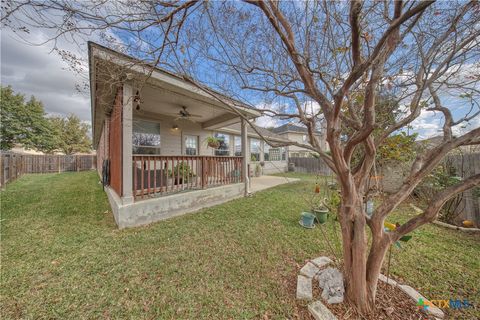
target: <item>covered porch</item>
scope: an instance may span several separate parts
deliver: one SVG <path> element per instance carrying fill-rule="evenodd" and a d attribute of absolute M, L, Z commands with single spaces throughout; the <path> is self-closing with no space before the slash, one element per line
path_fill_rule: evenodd
<path fill-rule="evenodd" d="M 227 97 L 207 92 L 178 76 L 156 67 L 146 75 L 145 68 L 130 63 L 127 68 L 117 68 L 132 59 L 95 44 L 90 44 L 90 70 L 92 97 L 93 140 L 97 150 L 98 166 L 117 224 L 120 228 L 141 225 L 214 205 L 249 194 L 248 162 L 250 157 L 246 119 L 252 119 L 259 116 L 259 112 Z M 120 82 L 112 84 L 110 70 L 121 73 Z M 240 131 L 223 133 L 222 128 L 238 124 Z M 212 136 L 220 142 L 215 147 L 209 146 L 209 140 Z"/>

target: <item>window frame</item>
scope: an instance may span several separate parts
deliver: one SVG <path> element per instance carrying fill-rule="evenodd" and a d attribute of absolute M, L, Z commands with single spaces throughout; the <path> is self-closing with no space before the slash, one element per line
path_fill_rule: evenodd
<path fill-rule="evenodd" d="M 242 156 L 242 140 L 241 136 L 235 135 L 234 136 L 234 156 Z M 237 139 L 238 137 L 239 145 L 238 143 L 239 148 L 238 152 L 237 150 Z"/>
<path fill-rule="evenodd" d="M 259 139 L 254 138 L 250 138 L 249 144 L 250 154 L 250 161 L 254 161 L 256 162 L 260 161 L 261 157 L 261 151 L 262 153 L 261 146 L 261 140 Z M 255 141 L 259 142 L 258 143 L 258 152 L 253 153 L 252 150 L 252 143 Z M 259 158 L 255 157 L 256 160 L 252 160 L 252 155 L 257 154 L 258 153 L 258 157 Z"/>
<path fill-rule="evenodd" d="M 192 156 L 197 156 L 200 154 L 199 145 L 199 137 L 198 135 L 188 134 L 183 134 L 182 137 L 182 151 L 183 155 Z M 195 154 L 188 154 L 187 151 L 187 138 L 194 138 L 195 144 Z"/>
<path fill-rule="evenodd" d="M 218 135 L 221 135 L 225 137 L 225 139 L 221 140 L 226 144 L 227 148 L 225 149 L 220 149 L 220 147 L 216 149 L 214 149 L 214 155 L 217 156 L 223 156 L 227 157 L 230 156 L 230 151 L 231 153 L 230 146 L 231 142 L 230 141 L 231 134 L 226 133 L 222 132 L 215 132 L 212 136 L 218 139 Z"/>
<path fill-rule="evenodd" d="M 134 118 L 132 121 L 132 154 L 135 155 L 160 155 L 161 153 L 162 138 L 161 129 L 161 123 L 158 121 L 152 120 L 148 120 L 141 118 Z M 134 143 L 135 127 L 134 123 L 136 122 L 145 122 L 152 123 L 158 125 L 158 129 L 159 143 L 157 146 L 139 145 L 138 145 Z M 135 148 L 144 148 L 148 149 L 157 150 L 157 152 L 153 153 L 135 153 Z"/>

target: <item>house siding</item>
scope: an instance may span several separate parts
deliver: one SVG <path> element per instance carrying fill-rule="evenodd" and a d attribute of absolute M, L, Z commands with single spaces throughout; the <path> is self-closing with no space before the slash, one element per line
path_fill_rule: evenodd
<path fill-rule="evenodd" d="M 305 133 L 288 132 L 281 134 L 281 135 L 290 140 L 299 143 L 309 143 L 303 141 L 303 136 L 307 134 Z M 297 146 L 293 145 L 289 145 L 291 146 L 288 146 L 288 150 L 289 154 L 293 152 L 297 152 L 310 153 L 313 151 Z M 325 137 L 322 135 L 316 135 L 319 140 L 321 149 L 325 151 L 329 150 L 328 145 L 326 142 Z"/>
<path fill-rule="evenodd" d="M 108 117 L 104 122 L 102 128 L 98 146 L 97 147 L 96 153 L 97 157 L 96 156 L 97 166 L 97 171 L 100 177 L 102 176 L 102 172 L 103 162 L 106 159 L 108 159 L 109 153 L 109 145 L 108 141 L 109 133 L 109 123 L 110 119 Z"/>
<path fill-rule="evenodd" d="M 160 136 L 161 134 L 160 151 L 161 155 L 170 156 L 175 155 L 184 155 L 184 148 L 183 137 L 186 135 L 198 136 L 199 140 L 199 155 L 204 156 L 214 156 L 214 149 L 207 146 L 207 138 L 215 133 L 215 132 L 224 133 L 223 131 L 219 130 L 215 131 L 203 129 L 200 124 L 189 121 L 175 121 L 170 118 L 163 117 L 160 115 L 154 119 L 144 117 L 141 115 L 134 115 L 134 119 L 140 119 L 145 121 L 160 122 Z M 234 156 L 234 134 L 225 132 L 225 134 L 229 135 L 229 148 L 230 156 Z M 175 130 L 171 128 L 175 125 L 179 127 Z"/>
<path fill-rule="evenodd" d="M 167 156 L 175 156 L 184 155 L 183 136 L 188 135 L 199 136 L 199 155 L 204 156 L 214 156 L 214 149 L 207 146 L 207 138 L 217 132 L 225 134 L 229 136 L 229 156 L 235 156 L 235 136 L 240 137 L 240 134 L 233 133 L 228 131 L 216 130 L 206 130 L 202 128 L 200 124 L 190 121 L 175 121 L 171 118 L 158 115 L 154 119 L 143 116 L 140 114 L 135 114 L 133 119 L 138 119 L 146 121 L 156 122 L 160 124 L 160 133 L 161 137 L 160 148 L 160 155 Z M 263 174 L 271 174 L 285 172 L 287 171 L 288 163 L 287 159 L 279 161 L 265 161 L 262 170 Z M 251 164 L 251 170 L 254 170 L 258 161 L 252 161 L 247 158 L 247 162 Z M 248 148 L 250 148 L 250 143 L 252 139 L 261 141 L 261 138 L 248 137 Z M 171 128 L 175 125 L 179 127 L 175 130 Z"/>

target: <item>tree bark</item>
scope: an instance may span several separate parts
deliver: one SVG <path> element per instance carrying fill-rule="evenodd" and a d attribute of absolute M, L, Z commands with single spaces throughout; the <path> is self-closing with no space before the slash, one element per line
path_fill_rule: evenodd
<path fill-rule="evenodd" d="M 340 210 L 340 215 L 342 230 L 343 254 L 345 270 L 346 292 L 348 300 L 352 302 L 357 308 L 360 313 L 364 314 L 369 312 L 372 308 L 369 297 L 369 292 L 367 289 L 367 262 L 366 255 L 368 247 L 366 231 L 366 222 L 362 202 L 356 195 L 351 195 L 348 200 L 344 198 Z"/>
<path fill-rule="evenodd" d="M 372 243 L 369 251 L 366 230 L 366 221 L 362 205 L 351 208 L 343 205 L 340 210 L 343 217 L 352 217 L 353 220 L 346 219 L 342 224 L 342 231 L 343 253 L 345 271 L 346 291 L 348 300 L 354 304 L 360 313 L 365 314 L 371 311 L 374 307 L 378 280 L 382 265 L 388 249 L 391 243 L 390 238 L 382 232 L 372 234 Z M 369 253 L 367 260 L 367 251 Z"/>

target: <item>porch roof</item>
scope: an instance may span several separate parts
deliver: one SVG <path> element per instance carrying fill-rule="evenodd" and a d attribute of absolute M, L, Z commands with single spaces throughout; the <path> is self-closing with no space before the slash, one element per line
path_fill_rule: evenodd
<path fill-rule="evenodd" d="M 247 136 L 255 138 L 262 139 L 260 134 L 264 137 L 267 142 L 269 141 L 277 143 L 283 143 L 287 144 L 292 142 L 292 141 L 267 129 L 251 124 L 253 125 L 247 125 Z M 217 131 L 223 131 L 227 133 L 240 134 L 241 128 L 239 123 L 227 126 L 220 129 Z"/>
<path fill-rule="evenodd" d="M 160 68 L 119 52 L 89 41 L 89 64 L 93 144 L 96 148 L 100 137 L 101 130 L 105 117 L 111 110 L 117 89 L 127 81 L 137 81 L 135 90 L 140 90 L 141 95 L 145 94 L 146 103 L 142 107 L 144 115 L 164 114 L 173 115 L 183 107 L 187 107 L 193 113 L 198 113 L 199 121 L 204 129 L 216 129 L 236 123 L 240 121 L 240 114 L 250 119 L 255 118 L 261 115 L 259 111 L 231 98 L 206 87 L 200 88 L 189 79 Z"/>

